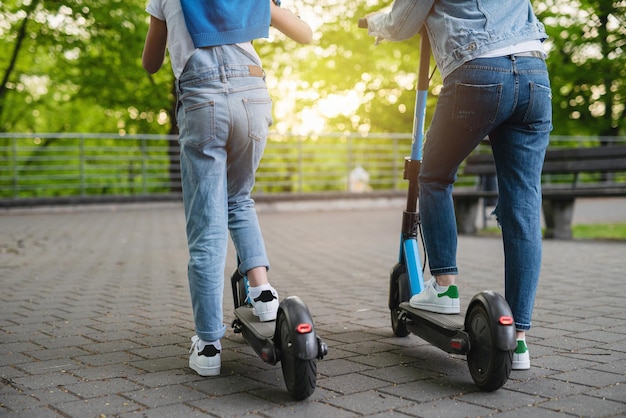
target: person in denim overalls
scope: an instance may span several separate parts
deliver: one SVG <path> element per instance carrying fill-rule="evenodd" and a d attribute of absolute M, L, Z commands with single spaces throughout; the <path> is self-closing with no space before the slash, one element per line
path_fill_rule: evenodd
<path fill-rule="evenodd" d="M 152 15 L 142 58 L 143 67 L 152 74 L 161 68 L 167 46 L 176 81 L 178 101 L 176 118 L 178 123 L 183 197 L 189 253 L 188 276 L 196 333 L 192 339 L 189 366 L 202 376 L 219 375 L 221 365 L 221 339 L 227 330 L 223 322 L 222 302 L 225 264 L 229 231 L 237 252 L 240 272 L 248 277 L 250 285 L 249 293 L 254 313 L 262 321 L 275 320 L 278 307 L 278 294 L 268 281 L 269 263 L 251 192 L 255 183 L 255 173 L 263 154 L 272 120 L 272 105 L 260 60 L 250 41 L 268 36 L 270 23 L 297 42 L 308 43 L 313 38 L 310 27 L 294 15 L 271 1 L 245 0 L 234 2 L 227 0 L 150 0 L 146 10 Z"/>
<path fill-rule="evenodd" d="M 395 0 L 389 13 L 376 12 L 367 16 L 369 33 L 378 39 L 401 40 L 412 37 L 425 27 L 431 44 L 433 55 L 443 79 L 443 86 L 430 127 L 425 138 L 419 182 L 419 206 L 426 249 L 433 278 L 426 282 L 424 291 L 410 299 L 411 306 L 430 311 L 453 314 L 460 312 L 456 275 L 457 231 L 452 196 L 452 188 L 460 164 L 485 137 L 489 137 L 496 165 L 499 196 L 494 213 L 502 230 L 505 256 L 505 297 L 513 313 L 517 334 L 518 344 L 513 357 L 513 369 L 527 369 L 531 366 L 524 334 L 529 330 L 541 266 L 542 240 L 540 219 L 541 213 L 541 171 L 552 125 L 551 90 L 542 42 L 547 38 L 543 25 L 537 20 L 529 1 L 473 0 Z"/>

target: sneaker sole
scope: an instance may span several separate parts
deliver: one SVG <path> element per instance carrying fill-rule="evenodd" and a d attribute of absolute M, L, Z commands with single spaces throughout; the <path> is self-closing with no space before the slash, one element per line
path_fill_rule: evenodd
<path fill-rule="evenodd" d="M 253 314 L 258 317 L 261 322 L 267 322 L 276 320 L 277 314 L 276 312 L 260 314 L 258 314 L 254 311 L 253 310 Z"/>
<path fill-rule="evenodd" d="M 530 361 L 526 362 L 513 362 L 512 365 L 512 370 L 529 370 L 530 368 Z"/>
<path fill-rule="evenodd" d="M 261 312 L 263 313 L 258 313 L 256 308 L 252 305 L 252 311 L 253 315 L 257 316 L 261 322 L 267 322 L 276 320 L 278 308 L 278 306 L 276 310 Z"/>
<path fill-rule="evenodd" d="M 460 314 L 460 307 L 443 307 L 436 305 L 418 305 L 410 304 L 410 306 L 414 308 L 431 312 L 435 313 L 446 314 Z"/>
<path fill-rule="evenodd" d="M 189 361 L 189 367 L 195 371 L 198 375 L 205 377 L 212 376 L 216 376 L 220 374 L 221 364 L 220 366 L 206 367 L 202 367 L 198 365 L 191 361 Z"/>

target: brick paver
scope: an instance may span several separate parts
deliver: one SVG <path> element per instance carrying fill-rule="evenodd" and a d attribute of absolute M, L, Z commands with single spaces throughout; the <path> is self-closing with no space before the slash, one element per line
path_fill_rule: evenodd
<path fill-rule="evenodd" d="M 304 402 L 291 401 L 285 389 L 280 367 L 264 364 L 232 329 L 224 340 L 222 376 L 202 379 L 186 366 L 193 325 L 186 276 L 187 254 L 182 207 L 175 203 L 6 212 L 0 215 L 0 416 L 57 417 L 144 416 L 151 417 L 206 416 L 321 417 L 393 416 L 601 417 L 626 416 L 626 313 L 624 272 L 626 265 L 626 243 L 605 241 L 545 241 L 543 270 L 532 330 L 528 336 L 533 366 L 530 371 L 512 373 L 510 380 L 496 393 L 482 393 L 474 386 L 464 357 L 446 354 L 414 336 L 399 338 L 392 336 L 387 300 L 388 272 L 397 258 L 402 207 L 390 202 L 352 210 L 330 205 L 330 209 L 258 207 L 271 261 L 270 279 L 282 296 L 298 295 L 306 302 L 314 318 L 316 330 L 329 347 L 329 355 L 319 362 L 316 392 Z M 502 293 L 502 248 L 498 237 L 461 237 L 459 243 L 460 288 L 463 305 L 480 290 L 491 289 Z M 591 201 L 579 214 L 616 213 L 619 209 L 596 206 L 603 202 Z M 224 302 L 226 323 L 232 322 L 232 297 L 227 283 Z M 235 263 L 232 246 L 226 273 L 232 272 Z"/>

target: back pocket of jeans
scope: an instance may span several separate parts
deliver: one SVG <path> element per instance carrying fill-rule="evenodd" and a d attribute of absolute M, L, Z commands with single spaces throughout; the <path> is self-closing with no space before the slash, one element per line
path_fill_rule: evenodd
<path fill-rule="evenodd" d="M 216 132 L 215 121 L 215 101 L 204 101 L 206 102 L 195 103 L 183 109 L 185 121 L 185 127 L 187 131 L 182 135 L 186 144 L 200 149 L 206 143 L 215 139 Z"/>
<path fill-rule="evenodd" d="M 258 141 L 266 139 L 268 135 L 270 126 L 272 125 L 273 121 L 271 113 L 272 109 L 272 99 L 262 98 L 256 99 L 244 99 L 243 103 L 246 111 L 248 122 L 248 136 L 253 140 Z"/>
<path fill-rule="evenodd" d="M 529 86 L 530 90 L 530 98 L 528 108 L 524 116 L 524 123 L 526 124 L 532 129 L 536 131 L 548 131 L 552 129 L 552 95 L 550 87 L 531 82 Z"/>
<path fill-rule="evenodd" d="M 453 120 L 470 131 L 475 132 L 495 122 L 502 94 L 502 84 L 478 85 L 473 85 L 461 83 L 457 83 L 455 87 L 455 93 L 453 115 Z"/>

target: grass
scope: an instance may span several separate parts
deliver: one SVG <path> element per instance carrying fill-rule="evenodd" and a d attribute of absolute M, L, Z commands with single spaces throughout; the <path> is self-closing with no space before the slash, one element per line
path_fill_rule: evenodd
<path fill-rule="evenodd" d="M 572 228 L 573 239 L 590 240 L 609 240 L 626 241 L 626 223 L 617 223 L 615 224 L 594 224 L 574 225 Z M 486 236 L 500 235 L 500 230 L 496 227 L 489 227 L 479 231 L 479 234 Z"/>
<path fill-rule="evenodd" d="M 619 223 L 615 224 L 602 224 L 580 225 L 574 225 L 572 231 L 574 239 L 597 239 L 620 240 L 626 240 L 626 223 Z"/>

